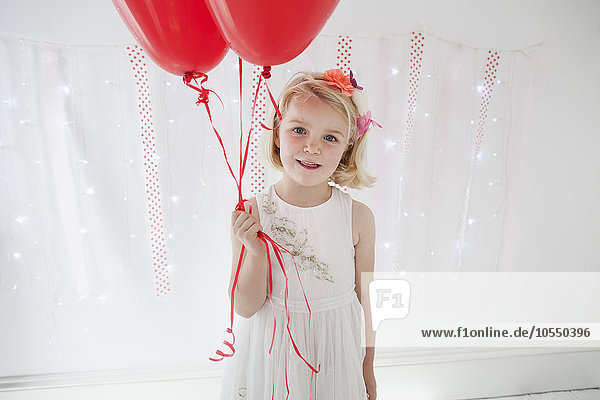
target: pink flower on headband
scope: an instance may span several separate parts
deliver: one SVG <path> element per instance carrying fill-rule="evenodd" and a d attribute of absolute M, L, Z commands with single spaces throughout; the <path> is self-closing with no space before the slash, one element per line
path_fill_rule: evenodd
<path fill-rule="evenodd" d="M 375 125 L 382 129 L 382 126 L 378 123 L 372 119 L 372 115 L 371 111 L 368 111 L 364 114 L 359 116 L 357 123 L 357 131 L 355 136 L 355 140 L 358 141 L 369 129 L 371 125 Z"/>
<path fill-rule="evenodd" d="M 345 75 L 341 69 L 331 69 L 324 72 L 324 76 L 327 85 L 332 86 L 337 86 L 342 92 L 346 96 L 350 97 L 355 88 L 351 81 L 349 77 Z"/>

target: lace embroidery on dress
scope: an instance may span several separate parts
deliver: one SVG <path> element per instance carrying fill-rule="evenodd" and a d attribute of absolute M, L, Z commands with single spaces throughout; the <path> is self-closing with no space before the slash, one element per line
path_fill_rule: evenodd
<path fill-rule="evenodd" d="M 314 276 L 318 279 L 330 282 L 335 283 L 333 278 L 329 272 L 329 266 L 325 263 L 317 259 L 312 246 L 308 243 L 309 237 L 307 229 L 297 229 L 295 222 L 283 217 L 273 217 L 273 221 L 271 224 L 271 231 L 273 235 L 273 239 L 288 250 L 293 256 L 300 271 L 312 270 Z M 277 204 L 272 200 L 268 194 L 264 194 L 262 205 L 264 211 L 268 214 L 274 214 L 277 210 Z"/>
<path fill-rule="evenodd" d="M 262 207 L 266 214 L 272 215 L 272 214 L 276 213 L 278 209 L 277 205 L 271 198 L 269 194 L 264 194 L 262 203 Z"/>

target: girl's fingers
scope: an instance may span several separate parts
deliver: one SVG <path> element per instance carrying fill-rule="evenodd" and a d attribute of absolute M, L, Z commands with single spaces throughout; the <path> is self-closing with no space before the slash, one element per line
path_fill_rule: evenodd
<path fill-rule="evenodd" d="M 240 234 L 249 233 L 253 233 L 255 234 L 262 229 L 258 221 L 249 214 L 245 213 L 241 213 L 237 218 L 234 223 L 232 228 L 235 233 Z"/>
<path fill-rule="evenodd" d="M 253 225 L 254 222 L 250 219 L 246 219 L 241 225 L 239 228 L 239 232 L 242 233 L 242 234 L 247 232 L 249 228 Z"/>
<path fill-rule="evenodd" d="M 233 223 L 233 227 L 239 229 L 239 228 L 247 219 L 251 218 L 251 215 L 247 213 L 241 211 L 237 211 L 235 212 L 239 214 L 235 217 L 235 219 Z"/>

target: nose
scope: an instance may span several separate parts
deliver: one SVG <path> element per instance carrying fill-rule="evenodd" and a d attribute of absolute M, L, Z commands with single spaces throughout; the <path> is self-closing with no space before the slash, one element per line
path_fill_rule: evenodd
<path fill-rule="evenodd" d="M 318 145 L 317 141 L 309 137 L 306 142 L 304 148 L 304 152 L 311 154 L 320 154 L 320 149 Z"/>

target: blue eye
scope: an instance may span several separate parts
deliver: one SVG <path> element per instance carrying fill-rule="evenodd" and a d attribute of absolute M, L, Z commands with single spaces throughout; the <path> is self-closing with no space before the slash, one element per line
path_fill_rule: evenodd
<path fill-rule="evenodd" d="M 337 141 L 337 138 L 335 136 L 331 135 L 327 135 L 326 137 L 325 135 L 325 140 L 333 142 L 333 141 Z"/>
<path fill-rule="evenodd" d="M 294 128 L 292 130 L 294 133 L 303 134 L 306 132 L 304 128 L 298 127 Z"/>

